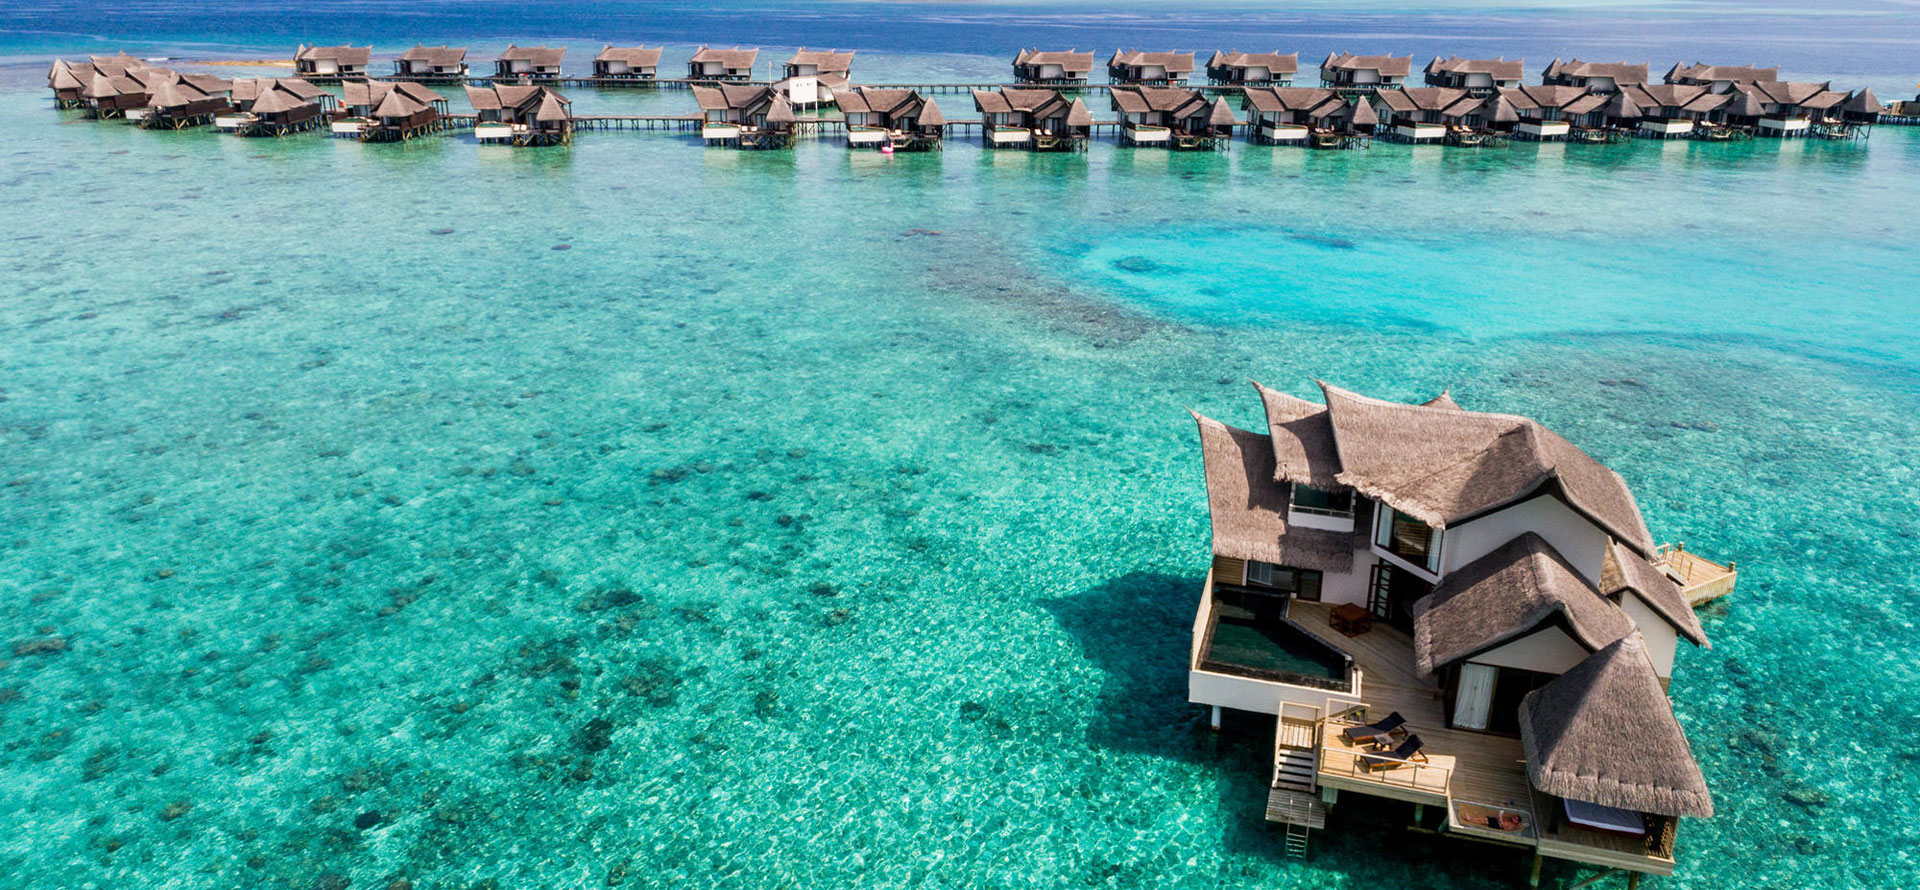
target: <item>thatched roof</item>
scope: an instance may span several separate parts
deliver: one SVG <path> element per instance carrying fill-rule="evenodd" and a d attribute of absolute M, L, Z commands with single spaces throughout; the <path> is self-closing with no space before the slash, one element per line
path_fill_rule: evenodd
<path fill-rule="evenodd" d="M 1481 73 L 1489 74 L 1496 80 L 1519 80 L 1523 75 L 1523 59 L 1509 60 L 1502 58 L 1491 60 L 1464 59 L 1455 55 L 1444 59 L 1437 57 L 1425 69 L 1426 73 L 1453 73 L 1458 74 Z"/>
<path fill-rule="evenodd" d="M 1072 101 L 1065 119 L 1066 125 L 1073 127 L 1086 126 L 1090 127 L 1093 123 L 1091 112 L 1081 99 L 1077 98 Z"/>
<path fill-rule="evenodd" d="M 1422 407 L 1437 408 L 1443 408 L 1453 410 L 1463 410 L 1450 395 L 1450 388 L 1446 388 L 1439 394 L 1433 398 L 1421 403 Z"/>
<path fill-rule="evenodd" d="M 1377 94 L 1379 100 L 1395 113 L 1405 113 L 1433 111 L 1447 117 L 1460 117 L 1468 114 L 1480 107 L 1481 101 L 1463 89 L 1439 87 L 1401 87 L 1391 90 L 1380 90 Z"/>
<path fill-rule="evenodd" d="M 1209 105 L 1198 91 L 1174 87 L 1125 86 L 1111 88 L 1110 93 L 1113 109 L 1128 113 L 1164 112 L 1178 118 L 1194 117 L 1209 112 Z"/>
<path fill-rule="evenodd" d="M 744 84 L 723 83 L 712 86 L 692 86 L 697 105 L 704 111 L 727 110 L 747 110 L 772 101 L 773 95 L 769 87 Z"/>
<path fill-rule="evenodd" d="M 1538 534 L 1526 532 L 1488 554 L 1445 576 L 1429 595 L 1414 603 L 1414 648 L 1416 667 L 1422 675 L 1518 638 L 1553 621 L 1588 651 L 1595 651 L 1634 631 L 1631 619 L 1570 567 L 1559 553 Z"/>
<path fill-rule="evenodd" d="M 608 45 L 595 56 L 595 61 L 617 61 L 626 63 L 631 68 L 657 67 L 662 53 L 662 48 L 630 47 L 615 47 Z"/>
<path fill-rule="evenodd" d="M 1708 817 L 1714 814 L 1709 790 L 1644 650 L 1639 634 L 1631 634 L 1599 651 L 1563 675 L 1525 697 L 1520 706 L 1520 725 L 1529 776 L 1536 789 L 1559 797 L 1658 815 Z"/>
<path fill-rule="evenodd" d="M 1248 53 L 1231 50 L 1223 53 L 1217 51 L 1208 63 L 1208 68 L 1265 68 L 1272 74 L 1291 74 L 1298 72 L 1298 52 L 1283 54 L 1277 51 L 1266 53 Z"/>
<path fill-rule="evenodd" d="M 1391 55 L 1370 55 L 1366 56 L 1344 53 L 1330 53 L 1320 65 L 1321 71 L 1348 70 L 1374 70 L 1384 77 L 1404 77 L 1411 73 L 1411 57 L 1397 58 Z"/>
<path fill-rule="evenodd" d="M 1266 113 L 1293 111 L 1317 112 L 1319 117 L 1338 110 L 1345 102 L 1336 91 L 1324 88 L 1296 87 L 1257 87 L 1243 90 L 1243 107 Z"/>
<path fill-rule="evenodd" d="M 812 50 L 802 47 L 784 63 L 788 66 L 813 65 L 822 73 L 830 72 L 849 73 L 855 51 L 819 50 Z"/>
<path fill-rule="evenodd" d="M 263 84 L 250 109 L 254 114 L 265 114 L 289 112 L 306 105 L 316 104 L 309 100 L 303 99 L 287 89 L 285 84 L 275 83 L 270 86 Z"/>
<path fill-rule="evenodd" d="M 375 117 L 408 117 L 429 109 L 427 105 L 415 100 L 399 90 L 389 90 L 371 114 Z"/>
<path fill-rule="evenodd" d="M 947 120 L 934 99 L 926 99 L 918 117 L 918 123 L 922 126 L 941 126 L 946 124 Z"/>
<path fill-rule="evenodd" d="M 1216 97 L 1211 108 L 1209 116 L 1209 125 L 1213 127 L 1232 127 L 1242 123 L 1236 117 L 1224 97 Z"/>
<path fill-rule="evenodd" d="M 1611 117 L 1622 119 L 1636 119 L 1642 116 L 1643 112 L 1636 99 L 1631 96 L 1628 91 L 1622 90 L 1614 94 L 1606 106 L 1606 113 Z"/>
<path fill-rule="evenodd" d="M 1109 67 L 1118 66 L 1136 67 L 1147 66 L 1157 66 L 1163 68 L 1168 74 L 1189 73 L 1194 69 L 1195 52 L 1147 52 L 1136 50 L 1116 50 L 1108 63 Z"/>
<path fill-rule="evenodd" d="M 301 46 L 297 49 L 295 56 L 296 61 L 312 60 L 317 61 L 329 60 L 343 66 L 366 66 L 371 60 L 371 47 L 336 46 Z"/>
<path fill-rule="evenodd" d="M 1349 126 L 1368 126 L 1377 125 L 1379 121 L 1378 115 L 1371 102 L 1363 97 L 1357 96 L 1353 98 L 1353 107 L 1349 120 Z"/>
<path fill-rule="evenodd" d="M 1519 120 L 1518 113 L 1511 103 L 1507 101 L 1505 97 L 1496 95 L 1487 103 L 1489 107 L 1486 116 L 1489 121 L 1497 123 L 1513 123 Z"/>
<path fill-rule="evenodd" d="M 1845 102 L 1841 106 L 1842 111 L 1858 114 L 1879 114 L 1884 112 L 1885 108 L 1878 100 L 1870 88 L 1864 87 L 1862 89 L 1849 95 Z"/>
<path fill-rule="evenodd" d="M 343 84 L 343 104 L 350 106 L 377 106 L 392 92 L 399 92 L 411 100 L 424 106 L 446 101 L 446 97 L 423 85 L 409 81 L 348 81 Z"/>
<path fill-rule="evenodd" d="M 744 49 L 737 47 L 730 49 L 714 49 L 703 45 L 690 58 L 691 63 L 718 63 L 728 69 L 752 69 L 757 58 L 758 49 Z"/>
<path fill-rule="evenodd" d="M 1761 100 L 1750 90 L 1743 88 L 1738 88 L 1732 91 L 1738 94 L 1729 109 L 1731 114 L 1743 117 L 1759 117 L 1765 113 L 1765 108 Z"/>
<path fill-rule="evenodd" d="M 1013 64 L 1030 66 L 1049 65 L 1059 65 L 1066 74 L 1085 74 L 1091 70 L 1094 64 L 1094 55 L 1092 51 L 1081 52 L 1076 49 L 1067 51 L 1044 51 L 1036 49 L 1022 49 L 1017 54 Z"/>
<path fill-rule="evenodd" d="M 1764 68 L 1753 66 L 1713 66 L 1697 62 L 1689 67 L 1676 63 L 1665 76 L 1666 83 L 1702 83 L 1720 81 L 1735 83 L 1749 83 L 1759 81 L 1778 81 L 1779 67 Z"/>
<path fill-rule="evenodd" d="M 509 62 L 524 61 L 535 67 L 556 67 L 561 66 L 567 47 L 551 47 L 543 45 L 538 47 L 520 47 L 516 45 L 511 45 L 497 57 L 497 61 Z"/>
<path fill-rule="evenodd" d="M 464 60 L 466 53 L 466 47 L 452 47 L 444 45 L 432 47 L 417 45 L 398 57 L 399 61 L 422 62 L 434 67 L 454 67 L 460 65 Z"/>
<path fill-rule="evenodd" d="M 1608 597 L 1617 597 L 1630 592 L 1636 595 L 1665 620 L 1682 636 L 1697 645 L 1708 645 L 1704 630 L 1696 614 L 1676 583 L 1662 570 L 1654 566 L 1644 557 L 1616 544 L 1610 544 L 1604 557 L 1600 589 Z"/>
<path fill-rule="evenodd" d="M 570 101 L 556 91 L 544 90 L 537 110 L 534 115 L 534 119 L 539 122 L 548 123 L 566 121 L 570 119 Z"/>
<path fill-rule="evenodd" d="M 1440 409 L 1370 399 L 1323 383 L 1322 389 L 1332 423 L 1342 483 L 1438 528 L 1462 522 L 1539 494 L 1556 492 L 1569 506 L 1641 554 L 1652 553 L 1652 540 L 1632 494 L 1619 476 L 1563 438 L 1530 419 L 1511 415 Z"/>
<path fill-rule="evenodd" d="M 1649 81 L 1648 65 L 1622 62 L 1607 63 L 1589 62 L 1573 59 L 1563 63 L 1556 57 L 1543 72 L 1545 78 L 1568 77 L 1587 78 L 1604 77 L 1612 79 L 1616 85 L 1645 84 Z"/>
<path fill-rule="evenodd" d="M 500 97 L 493 88 L 476 86 L 469 84 L 464 87 L 470 104 L 477 111 L 499 110 L 503 107 Z"/>
<path fill-rule="evenodd" d="M 785 97 L 775 97 L 766 116 L 766 123 L 771 124 L 787 124 L 794 123 L 797 119 L 792 106 Z"/>
<path fill-rule="evenodd" d="M 1598 99 L 1584 88 L 1564 85 L 1520 85 L 1522 86 L 1501 89 L 1498 94 L 1507 100 L 1518 110 L 1541 108 L 1564 109 L 1571 112 L 1570 105 L 1585 99 Z M 1595 103 L 1588 111 L 1599 105 Z"/>
<path fill-rule="evenodd" d="M 61 60 L 56 60 L 56 64 L 49 77 L 49 87 L 58 90 L 74 90 L 81 89 L 84 85 L 75 73 L 71 66 Z"/>
<path fill-rule="evenodd" d="M 1325 407 L 1273 390 L 1254 382 L 1266 412 L 1275 464 L 1274 479 L 1279 482 L 1296 483 L 1323 490 L 1334 490 L 1342 487 L 1336 479 L 1340 469 L 1330 418 Z"/>
<path fill-rule="evenodd" d="M 1352 536 L 1310 529 L 1289 527 L 1285 520 L 1290 489 L 1274 480 L 1272 440 L 1266 436 L 1232 427 L 1196 414 L 1202 446 L 1215 554 L 1321 571 L 1344 572 L 1352 569 L 1354 547 Z"/>

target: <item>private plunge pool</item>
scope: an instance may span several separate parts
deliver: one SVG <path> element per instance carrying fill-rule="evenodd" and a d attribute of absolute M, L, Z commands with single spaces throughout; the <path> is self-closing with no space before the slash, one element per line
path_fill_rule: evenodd
<path fill-rule="evenodd" d="M 1215 585 L 1213 607 L 1198 667 L 1209 672 L 1343 692 L 1351 687 L 1352 657 L 1312 635 L 1286 615 L 1289 599 L 1285 593 L 1228 585 Z"/>

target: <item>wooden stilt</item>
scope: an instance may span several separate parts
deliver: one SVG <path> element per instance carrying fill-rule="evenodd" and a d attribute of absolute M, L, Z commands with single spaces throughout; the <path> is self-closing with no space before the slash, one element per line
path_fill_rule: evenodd
<path fill-rule="evenodd" d="M 1222 708 L 1219 706 L 1212 706 L 1210 714 L 1210 728 L 1214 731 L 1219 731 L 1222 727 Z"/>
<path fill-rule="evenodd" d="M 1542 855 L 1536 854 L 1533 858 L 1529 880 L 1529 887 L 1539 888 L 1543 859 Z"/>

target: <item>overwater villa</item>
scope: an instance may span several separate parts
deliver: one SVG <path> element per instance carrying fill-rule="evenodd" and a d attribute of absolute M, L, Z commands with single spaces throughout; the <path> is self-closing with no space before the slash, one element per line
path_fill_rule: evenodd
<path fill-rule="evenodd" d="M 212 124 L 217 116 L 230 110 L 233 83 L 207 75 L 174 75 L 170 77 L 156 77 L 143 113 L 134 115 L 141 127 L 151 129 L 182 129 L 187 127 Z"/>
<path fill-rule="evenodd" d="M 424 85 L 405 81 L 350 81 L 343 85 L 342 116 L 330 122 L 330 134 L 370 142 L 402 141 L 440 131 L 449 110 L 448 99 Z"/>
<path fill-rule="evenodd" d="M 1486 96 L 1503 89 L 1521 86 L 1524 76 L 1523 60 L 1505 60 L 1501 58 L 1490 60 L 1472 60 L 1451 56 L 1444 59 L 1435 57 L 1426 68 L 1424 73 L 1426 86 L 1463 89 L 1475 95 Z"/>
<path fill-rule="evenodd" d="M 470 70 L 465 60 L 466 47 L 432 46 L 417 45 L 396 58 L 394 65 L 395 75 L 402 78 L 445 80 L 464 78 Z"/>
<path fill-rule="evenodd" d="M 713 49 L 703 44 L 690 58 L 688 68 L 689 79 L 719 81 L 745 81 L 751 79 L 752 71 L 757 59 L 758 49 L 743 49 L 737 46 L 731 49 Z"/>
<path fill-rule="evenodd" d="M 372 47 L 334 46 L 312 46 L 301 44 L 294 55 L 295 73 L 300 77 L 323 79 L 353 79 L 368 77 Z"/>
<path fill-rule="evenodd" d="M 319 129 L 324 125 L 326 113 L 337 105 L 337 98 L 332 94 L 302 78 L 249 78 L 234 81 L 232 90 L 233 110 L 215 117 L 216 128 L 250 137 L 280 137 Z"/>
<path fill-rule="evenodd" d="M 973 90 L 974 107 L 982 116 L 983 144 L 989 148 L 1021 148 L 1036 151 L 1086 151 L 1093 123 L 1091 112 L 1080 98 L 1068 100 L 1059 90 L 1004 88 L 997 90 Z"/>
<path fill-rule="evenodd" d="M 1378 121 L 1369 103 L 1358 97 L 1352 102 L 1338 91 L 1325 88 L 1291 87 L 1246 88 L 1242 95 L 1242 110 L 1247 113 L 1248 139 L 1257 144 L 1280 145 L 1311 145 L 1316 134 L 1329 136 L 1353 129 L 1356 124 L 1370 127 Z M 1354 117 L 1360 105 L 1367 106 L 1357 122 Z"/>
<path fill-rule="evenodd" d="M 562 63 L 567 47 L 551 47 L 547 46 L 525 47 L 511 45 L 495 59 L 495 77 L 501 79 L 540 80 L 553 80 L 561 77 Z"/>
<path fill-rule="evenodd" d="M 465 90 L 475 113 L 474 135 L 478 141 L 509 144 L 518 147 L 548 146 L 569 144 L 572 140 L 573 124 L 570 100 L 550 87 L 542 85 L 510 85 L 482 86 L 466 85 Z"/>
<path fill-rule="evenodd" d="M 722 83 L 709 86 L 694 86 L 693 92 L 703 116 L 701 136 L 709 146 L 724 145 L 744 149 L 788 149 L 793 148 L 797 118 L 787 99 L 769 87 L 730 83 Z"/>
<path fill-rule="evenodd" d="M 594 77 L 600 79 L 625 80 L 654 80 L 657 76 L 659 63 L 663 48 L 629 47 L 614 47 L 607 44 L 594 59 Z"/>
<path fill-rule="evenodd" d="M 1404 84 L 1411 71 L 1411 57 L 1397 58 L 1390 55 L 1360 56 L 1343 53 L 1330 53 L 1320 66 L 1322 87 L 1347 91 L 1366 91 L 1397 88 Z"/>
<path fill-rule="evenodd" d="M 1624 480 L 1565 439 L 1524 417 L 1464 410 L 1446 394 L 1417 405 L 1376 400 L 1323 384 L 1321 405 L 1258 386 L 1270 431 L 1261 435 L 1197 415 L 1214 543 L 1189 652 L 1189 699 L 1210 708 L 1216 727 L 1225 709 L 1276 718 L 1266 818 L 1286 825 L 1286 850 L 1300 856 L 1344 792 L 1404 802 L 1417 829 L 1532 851 L 1535 885 L 1545 857 L 1638 874 L 1672 874 L 1679 819 L 1713 815 L 1710 793 L 1666 697 L 1680 641 L 1708 645 L 1693 603 L 1732 590 L 1735 573 L 1683 549 L 1657 547 Z"/>
<path fill-rule="evenodd" d="M 1485 122 L 1483 111 L 1488 101 L 1463 89 L 1432 87 L 1403 87 L 1391 90 L 1383 89 L 1374 94 L 1381 113 L 1376 135 L 1394 141 L 1412 144 L 1445 143 L 1471 146 L 1482 144 L 1487 136 L 1481 128 Z"/>
<path fill-rule="evenodd" d="M 1210 83 L 1217 85 L 1273 86 L 1290 87 L 1298 69 L 1298 53 L 1281 54 L 1277 51 L 1266 53 L 1245 53 L 1237 51 L 1217 52 L 1207 62 L 1206 68 Z"/>
<path fill-rule="evenodd" d="M 47 78 L 48 86 L 54 95 L 56 108 L 63 109 L 79 108 L 83 105 L 82 93 L 86 88 L 93 74 L 91 66 L 86 63 L 81 63 L 82 68 L 77 69 L 75 65 L 63 59 L 56 58 L 51 65 Z M 83 80 L 82 69 L 85 73 Z"/>
<path fill-rule="evenodd" d="M 1598 94 L 1612 93 L 1627 85 L 1644 85 L 1649 82 L 1648 65 L 1621 62 L 1609 63 L 1584 62 L 1575 58 L 1564 63 L 1556 57 L 1543 72 L 1542 84 L 1582 87 Z"/>
<path fill-rule="evenodd" d="M 1870 88 L 1863 88 L 1850 94 L 1840 107 L 1844 121 L 1859 126 L 1870 126 L 1878 122 L 1881 115 L 1887 112 L 1887 108 L 1881 104 Z"/>
<path fill-rule="evenodd" d="M 946 121 L 936 102 L 911 89 L 881 89 L 857 87 L 840 93 L 839 106 L 846 119 L 847 143 L 850 148 L 884 147 L 899 151 L 941 150 Z"/>
<path fill-rule="evenodd" d="M 1628 85 L 1612 96 L 1606 109 L 1611 125 L 1627 130 L 1642 138 L 1669 139 L 1702 137 L 1724 120 L 1724 111 L 1734 98 L 1729 94 L 1713 91 L 1707 84 L 1679 84 L 1671 82 L 1662 84 Z"/>
<path fill-rule="evenodd" d="M 1109 81 L 1115 84 L 1172 86 L 1185 84 L 1194 69 L 1195 52 L 1144 52 L 1136 50 L 1116 50 L 1107 64 Z"/>
<path fill-rule="evenodd" d="M 1036 49 L 1021 49 L 1013 61 L 1013 82 L 1025 84 L 1085 85 L 1094 64 L 1094 53 L 1090 51 L 1082 52 L 1075 49 L 1064 51 L 1044 51 Z"/>
<path fill-rule="evenodd" d="M 1607 95 L 1596 94 L 1583 87 L 1551 85 L 1522 85 L 1517 87 L 1501 89 L 1496 95 L 1514 110 L 1517 119 L 1508 130 L 1513 138 L 1529 141 L 1565 141 L 1571 139 L 1597 142 L 1616 141 L 1609 130 L 1604 112 L 1608 99 Z"/>
<path fill-rule="evenodd" d="M 796 108 L 810 108 L 836 104 L 836 92 L 848 89 L 854 52 L 811 50 L 802 47 L 783 64 L 783 77 L 774 88 Z"/>
<path fill-rule="evenodd" d="M 151 68 L 143 64 L 121 64 L 118 59 L 97 57 L 86 68 L 91 74 L 84 79 L 83 85 L 75 94 L 78 106 L 85 109 L 88 117 L 99 119 L 125 118 L 148 106 L 154 85 L 175 75 L 170 70 Z M 50 81 L 60 82 L 57 70 Z M 76 67 L 72 70 L 76 75 L 82 70 Z M 55 86 L 56 98 L 62 90 Z"/>
<path fill-rule="evenodd" d="M 1726 93 L 1735 86 L 1765 81 L 1771 82 L 1780 80 L 1778 67 L 1764 68 L 1753 66 L 1712 66 L 1697 62 L 1690 66 L 1676 63 L 1664 77 L 1665 84 L 1709 87 L 1713 93 Z"/>
<path fill-rule="evenodd" d="M 1233 128 L 1240 123 L 1223 97 L 1210 102 L 1196 90 L 1166 87 L 1129 86 L 1113 88 L 1109 91 L 1112 109 L 1119 113 L 1120 143 L 1124 146 L 1149 146 L 1191 150 L 1224 149 L 1231 140 Z"/>
<path fill-rule="evenodd" d="M 1832 90 L 1829 83 L 1779 82 L 1756 82 L 1737 86 L 1727 110 L 1728 120 L 1737 125 L 1752 128 L 1758 135 L 1785 138 L 1813 135 L 1825 138 L 1844 138 L 1854 134 L 1838 109 L 1847 100 L 1847 94 Z"/>

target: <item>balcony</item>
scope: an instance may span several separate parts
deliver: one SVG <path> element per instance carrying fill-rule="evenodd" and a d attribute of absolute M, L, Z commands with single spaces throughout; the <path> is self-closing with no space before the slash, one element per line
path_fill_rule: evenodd
<path fill-rule="evenodd" d="M 1352 491 L 1327 491 L 1297 484 L 1293 484 L 1289 498 L 1287 522 L 1289 526 L 1345 533 L 1350 533 L 1355 529 L 1354 498 Z"/>

